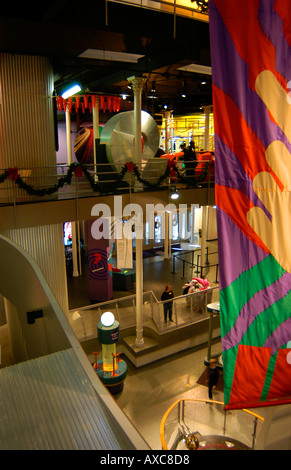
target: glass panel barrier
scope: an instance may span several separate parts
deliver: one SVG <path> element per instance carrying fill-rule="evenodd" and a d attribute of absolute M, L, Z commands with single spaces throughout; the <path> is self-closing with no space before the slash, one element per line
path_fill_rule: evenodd
<path fill-rule="evenodd" d="M 155 327 L 160 332 L 198 322 L 209 318 L 207 311 L 207 304 L 219 299 L 219 286 L 199 292 L 173 298 L 173 322 L 164 323 L 164 305 L 170 301 L 162 302 L 158 301 L 156 297 L 152 291 L 144 292 L 143 297 L 143 324 L 149 322 L 151 327 Z M 69 321 L 78 339 L 81 341 L 85 339 L 96 337 L 96 326 L 103 312 L 108 310 L 112 312 L 120 325 L 121 330 L 136 325 L 136 314 L 135 295 L 132 295 L 109 301 L 91 305 L 73 310 L 69 311 Z"/>
<path fill-rule="evenodd" d="M 162 419 L 160 427 L 160 435 L 163 450 L 192 450 L 196 449 L 203 450 L 211 449 L 224 450 L 247 450 L 255 448 L 256 437 L 261 430 L 264 422 L 264 418 L 249 410 L 234 410 L 230 411 L 224 410 L 224 406 L 223 402 L 198 399 L 179 399 L 167 410 Z"/>

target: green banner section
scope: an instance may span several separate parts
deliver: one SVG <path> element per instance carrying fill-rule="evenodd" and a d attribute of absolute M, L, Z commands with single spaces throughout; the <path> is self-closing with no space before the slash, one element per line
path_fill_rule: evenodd
<path fill-rule="evenodd" d="M 224 392 L 224 403 L 227 404 L 229 403 L 232 386 L 237 356 L 238 348 L 238 346 L 235 347 L 223 352 L 223 370 Z"/>
<path fill-rule="evenodd" d="M 269 255 L 262 261 L 247 271 L 243 273 L 228 287 L 220 290 L 220 305 L 221 327 L 221 334 L 223 338 L 231 329 L 235 323 L 240 312 L 243 306 L 252 298 L 254 294 L 267 287 L 278 280 L 285 272 L 272 255 Z"/>
<path fill-rule="evenodd" d="M 270 387 L 274 371 L 276 363 L 278 353 L 277 353 L 272 356 L 271 356 L 269 364 L 263 389 L 261 397 L 261 401 L 266 401 Z"/>
<path fill-rule="evenodd" d="M 268 308 L 259 314 L 250 325 L 242 339 L 241 344 L 248 345 L 257 346 L 262 347 L 270 335 L 286 320 L 290 318 L 291 304 L 291 290 L 287 295 L 273 304 Z M 281 348 L 282 345 L 278 346 Z"/>

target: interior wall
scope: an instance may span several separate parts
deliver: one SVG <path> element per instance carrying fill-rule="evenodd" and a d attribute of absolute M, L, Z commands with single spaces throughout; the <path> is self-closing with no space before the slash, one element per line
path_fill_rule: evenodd
<path fill-rule="evenodd" d="M 60 322 L 65 323 L 67 329 L 69 326 L 61 309 L 38 266 L 32 258 L 20 247 L 6 237 L 0 236 L 0 256 L 1 260 L 0 267 L 0 292 L 7 300 L 7 305 L 10 307 L 7 319 L 10 331 L 10 339 L 13 335 L 11 348 L 14 353 L 13 361 L 17 362 L 37 357 L 68 348 L 70 344 Z M 27 312 L 36 311 L 42 311 L 42 317 L 36 319 L 34 324 L 28 324 Z"/>

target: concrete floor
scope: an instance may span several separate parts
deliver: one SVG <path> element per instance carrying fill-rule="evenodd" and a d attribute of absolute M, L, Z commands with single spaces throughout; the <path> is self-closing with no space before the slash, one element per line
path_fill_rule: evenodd
<path fill-rule="evenodd" d="M 197 381 L 205 369 L 204 360 L 207 354 L 207 349 L 204 348 L 197 351 L 193 350 L 177 353 L 169 358 L 167 358 L 137 369 L 128 362 L 128 373 L 124 385 L 124 389 L 120 394 L 115 397 L 119 405 L 142 435 L 153 450 L 161 450 L 160 427 L 161 420 L 168 409 L 175 401 L 182 398 L 187 399 L 199 398 L 208 400 L 208 387 L 197 384 Z M 214 400 L 223 401 L 223 393 L 216 391 L 214 394 Z M 215 354 L 220 352 L 220 343 L 213 345 L 212 351 Z M 204 409 L 205 413 L 209 412 L 206 404 Z M 203 416 L 200 416 L 200 420 L 203 420 Z"/>

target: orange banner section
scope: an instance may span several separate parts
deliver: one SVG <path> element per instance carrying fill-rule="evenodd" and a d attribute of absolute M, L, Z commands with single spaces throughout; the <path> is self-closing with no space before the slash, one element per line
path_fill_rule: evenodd
<path fill-rule="evenodd" d="M 247 223 L 246 216 L 248 211 L 254 206 L 250 200 L 243 192 L 236 189 L 231 188 L 223 186 L 217 185 L 216 188 L 216 202 L 217 206 L 221 208 L 232 220 L 247 237 L 251 240 L 258 246 L 263 249 L 264 252 L 269 253 L 269 250 L 258 236 L 251 226 Z"/>
<path fill-rule="evenodd" d="M 246 346 L 247 345 L 239 345 L 235 369 L 231 394 L 229 402 L 230 407 L 234 403 L 239 404 L 244 403 L 248 403 L 250 397 L 255 401 L 260 401 L 271 354 L 271 348 Z"/>

